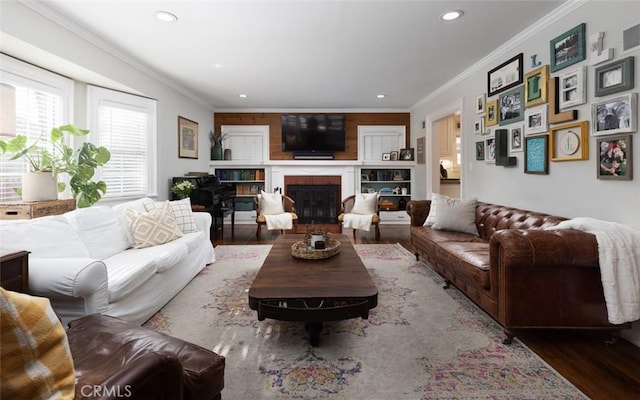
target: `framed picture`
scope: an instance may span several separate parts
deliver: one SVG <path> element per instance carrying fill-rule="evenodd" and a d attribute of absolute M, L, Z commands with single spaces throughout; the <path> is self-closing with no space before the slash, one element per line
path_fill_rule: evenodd
<path fill-rule="evenodd" d="M 524 168 L 524 172 L 528 174 L 548 174 L 548 135 L 541 135 L 543 136 L 529 137 L 525 137 L 525 146 L 524 153 L 525 157 Z"/>
<path fill-rule="evenodd" d="M 592 104 L 592 135 L 616 134 L 621 133 L 630 133 L 636 131 L 637 104 L 637 93 L 630 93 L 628 94 L 606 99 L 600 101 Z"/>
<path fill-rule="evenodd" d="M 488 72 L 487 77 L 488 87 L 487 96 L 490 97 L 523 83 L 523 53 L 521 53 L 494 68 Z"/>
<path fill-rule="evenodd" d="M 485 98 L 485 94 L 480 94 L 482 95 L 477 96 L 476 103 L 476 113 L 479 114 L 483 114 L 485 111 L 485 104 L 486 100 Z"/>
<path fill-rule="evenodd" d="M 398 159 L 399 152 L 397 151 L 391 151 L 390 154 L 390 160 L 393 161 L 397 161 Z"/>
<path fill-rule="evenodd" d="M 401 149 L 400 152 L 399 156 L 400 160 L 407 161 L 413 161 L 414 159 L 414 149 L 412 148 L 408 148 L 404 149 Z"/>
<path fill-rule="evenodd" d="M 480 161 L 484 161 L 485 159 L 485 141 L 477 141 L 479 142 L 475 142 L 475 148 L 476 160 Z"/>
<path fill-rule="evenodd" d="M 586 59 L 585 43 L 585 24 L 583 23 L 558 36 L 550 41 L 550 56 L 551 72 L 555 72 Z"/>
<path fill-rule="evenodd" d="M 547 102 L 548 91 L 549 65 L 544 65 L 526 74 L 525 83 L 525 92 L 526 100 L 525 105 L 527 108 L 536 106 Z"/>
<path fill-rule="evenodd" d="M 496 157 L 496 148 L 495 137 L 493 137 L 485 139 L 485 160 L 489 163 L 495 163 Z"/>
<path fill-rule="evenodd" d="M 187 158 L 198 159 L 198 123 L 180 116 L 178 116 L 178 153 L 179 158 Z"/>
<path fill-rule="evenodd" d="M 383 153 L 382 156 L 382 161 L 390 161 L 391 159 L 391 153 Z"/>
<path fill-rule="evenodd" d="M 524 90 L 523 85 L 519 87 L 511 90 L 500 95 L 499 100 L 499 125 L 505 125 L 524 120 Z"/>
<path fill-rule="evenodd" d="M 582 67 L 577 69 L 569 71 L 559 77 L 559 86 L 557 89 L 559 92 L 559 108 L 562 110 L 578 105 L 586 103 L 586 67 Z"/>
<path fill-rule="evenodd" d="M 518 127 L 514 128 L 511 128 L 509 135 L 509 149 L 510 153 L 521 152 L 523 151 L 523 131 L 524 133 L 523 127 Z"/>
<path fill-rule="evenodd" d="M 560 78 L 556 76 L 549 79 L 549 108 L 548 112 L 549 116 L 548 120 L 550 124 L 554 124 L 578 120 L 578 110 L 567 110 L 561 111 L 559 106 L 560 102 L 559 98 L 560 92 Z"/>
<path fill-rule="evenodd" d="M 492 126 L 497 124 L 498 122 L 498 100 L 495 100 L 491 101 L 486 104 L 485 113 L 485 120 L 486 126 Z"/>
<path fill-rule="evenodd" d="M 551 144 L 550 153 L 550 157 L 552 161 L 563 161 L 584 160 L 588 160 L 588 121 L 583 121 L 579 122 L 574 122 L 560 126 L 553 127 L 550 131 L 550 140 Z"/>
<path fill-rule="evenodd" d="M 597 178 L 608 180 L 632 180 L 632 135 L 622 135 L 620 136 L 602 138 L 597 140 L 598 155 Z"/>
<path fill-rule="evenodd" d="M 416 155 L 417 163 L 420 164 L 425 164 L 425 146 L 426 138 L 424 137 L 419 137 L 421 138 L 417 138 L 416 145 Z"/>
<path fill-rule="evenodd" d="M 548 106 L 546 104 L 525 110 L 525 135 L 533 135 L 543 133 L 548 131 L 548 118 L 547 114 Z"/>
<path fill-rule="evenodd" d="M 632 89 L 634 86 L 634 56 L 630 56 L 625 58 L 596 68 L 595 71 L 595 96 L 598 97 L 604 96 Z"/>
<path fill-rule="evenodd" d="M 473 131 L 474 129 L 474 134 L 482 134 L 484 131 L 484 117 L 482 117 L 474 122 L 474 126 Z"/>

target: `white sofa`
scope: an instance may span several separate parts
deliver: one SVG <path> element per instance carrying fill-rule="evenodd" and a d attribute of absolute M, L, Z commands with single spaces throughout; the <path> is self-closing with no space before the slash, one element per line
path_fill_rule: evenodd
<path fill-rule="evenodd" d="M 159 245 L 139 249 L 133 248 L 133 239 L 126 217 L 126 209 L 142 212 L 151 199 L 145 198 L 110 207 L 98 206 L 75 210 L 66 214 L 39 218 L 31 220 L 3 221 L 0 225 L 0 250 L 5 253 L 17 250 L 27 250 L 31 252 L 29 256 L 29 292 L 34 295 L 48 297 L 66 327 L 68 321 L 93 313 L 102 313 L 123 319 L 140 325 L 159 310 L 181 290 L 207 265 L 215 261 L 215 253 L 210 238 L 211 216 L 207 213 L 191 213 L 199 231 L 184 234 L 178 239 Z"/>

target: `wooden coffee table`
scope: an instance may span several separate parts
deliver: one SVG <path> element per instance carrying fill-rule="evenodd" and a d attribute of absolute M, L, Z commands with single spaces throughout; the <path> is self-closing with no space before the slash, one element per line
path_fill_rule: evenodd
<path fill-rule="evenodd" d="M 378 291 L 361 260 L 348 237 L 344 235 L 332 235 L 335 239 L 341 242 L 340 253 L 327 259 L 313 260 L 299 259 L 291 256 L 291 244 L 304 239 L 304 235 L 281 235 L 275 242 L 251 286 L 248 295 L 250 308 L 257 311 L 258 321 L 267 318 L 285 321 L 298 321 L 305 322 L 310 335 L 310 343 L 314 346 L 318 345 L 323 322 L 361 317 L 366 320 L 369 314 L 369 310 L 377 306 Z"/>

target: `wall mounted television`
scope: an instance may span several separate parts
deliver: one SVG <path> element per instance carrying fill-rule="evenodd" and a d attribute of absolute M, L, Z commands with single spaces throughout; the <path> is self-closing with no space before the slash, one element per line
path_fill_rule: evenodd
<path fill-rule="evenodd" d="M 344 115 L 336 114 L 284 114 L 281 116 L 282 128 L 282 151 L 295 151 L 320 152 L 341 151 L 345 151 L 345 119 Z"/>

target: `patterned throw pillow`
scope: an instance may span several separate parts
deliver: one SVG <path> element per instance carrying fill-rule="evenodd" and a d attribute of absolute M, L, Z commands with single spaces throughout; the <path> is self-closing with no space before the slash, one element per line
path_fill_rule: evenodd
<path fill-rule="evenodd" d="M 176 239 L 182 236 L 182 232 L 178 229 L 174 215 L 169 201 L 161 202 L 161 207 L 152 209 L 151 211 L 138 213 L 127 208 L 126 213 L 127 217 L 135 242 L 134 248 L 143 248 L 163 244 Z"/>
<path fill-rule="evenodd" d="M 193 218 L 190 198 L 185 198 L 185 199 L 169 202 L 175 218 L 178 229 L 184 234 L 199 231 L 197 226 Z M 143 205 L 148 212 L 154 209 L 163 207 L 164 203 L 162 202 L 150 202 Z"/>
<path fill-rule="evenodd" d="M 73 362 L 65 330 L 53 310 L 48 299 L 14 292 L 0 288 L 1 340 L 0 354 L 2 361 L 0 392 L 3 399 L 70 399 L 74 398 L 75 376 Z"/>

